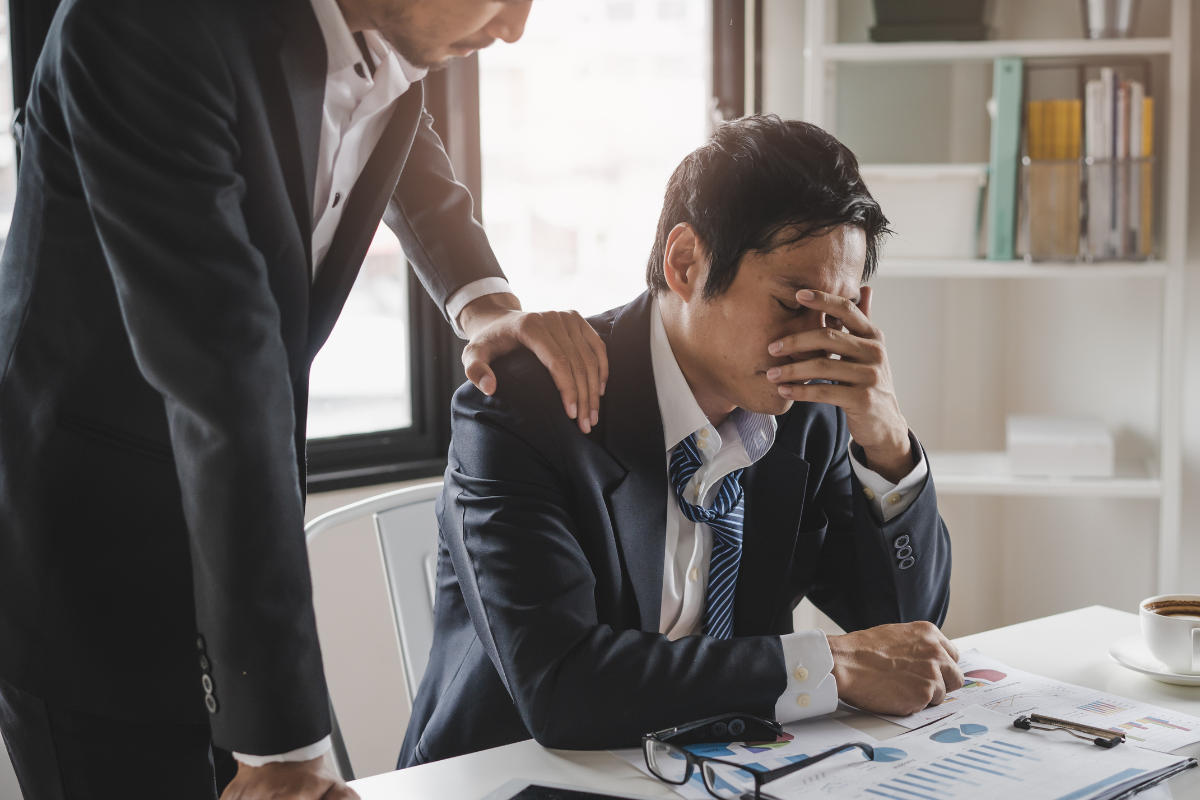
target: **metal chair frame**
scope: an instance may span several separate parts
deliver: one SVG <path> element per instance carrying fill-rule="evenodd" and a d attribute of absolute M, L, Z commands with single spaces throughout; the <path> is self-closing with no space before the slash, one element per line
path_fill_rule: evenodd
<path fill-rule="evenodd" d="M 306 544 L 310 545 L 319 536 L 326 531 L 369 515 L 374 517 L 377 536 L 388 593 L 396 641 L 405 670 L 407 694 L 411 705 L 420 681 L 425 665 L 414 660 L 425 654 L 414 654 L 412 646 L 407 646 L 403 615 L 398 613 L 400 602 L 389 561 L 388 547 L 385 543 L 385 530 L 379 519 L 380 515 L 415 504 L 428 502 L 436 498 L 443 485 L 441 480 L 389 492 L 353 503 L 318 516 L 305 525 Z M 329 707 L 332 726 L 331 739 L 335 765 L 340 776 L 345 780 L 353 780 L 354 776 L 349 756 L 332 701 L 330 696 Z M 433 581 L 436 564 L 424 563 L 422 572 L 430 592 L 430 608 L 433 603 Z"/>

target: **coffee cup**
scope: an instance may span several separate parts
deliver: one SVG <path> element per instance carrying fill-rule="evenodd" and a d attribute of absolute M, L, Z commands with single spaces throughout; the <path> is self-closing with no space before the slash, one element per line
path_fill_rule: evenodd
<path fill-rule="evenodd" d="M 1184 674 L 1200 674 L 1200 595 L 1188 594 L 1151 596 L 1140 604 L 1140 618 L 1144 639 L 1151 653 L 1173 672 Z"/>

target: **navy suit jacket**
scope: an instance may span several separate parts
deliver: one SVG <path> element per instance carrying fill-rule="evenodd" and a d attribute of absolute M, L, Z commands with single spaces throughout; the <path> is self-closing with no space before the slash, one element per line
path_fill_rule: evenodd
<path fill-rule="evenodd" d="M 65 0 L 59 7 L 37 67 L 24 116 L 23 146 L 15 212 L 0 268 L 0 674 L 11 684 L 60 706 L 119 719 L 211 723 L 217 745 L 250 755 L 280 753 L 311 744 L 330 732 L 303 530 L 307 394 L 310 363 L 333 327 L 382 216 L 396 232 L 413 267 L 439 306 L 464 284 L 502 274 L 424 108 L 420 83 L 400 98 L 355 187 L 314 284 L 310 267 L 313 198 L 326 76 L 326 46 L 309 0 Z M 214 685 L 212 713 L 206 712 L 205 670 Z"/>
<path fill-rule="evenodd" d="M 779 418 L 775 445 L 745 473 L 744 547 L 735 594 L 734 639 L 691 636 L 672 642 L 659 632 L 668 486 L 664 438 L 650 356 L 651 297 L 647 295 L 591 320 L 609 349 L 610 374 L 597 428 L 586 436 L 562 413 L 559 396 L 546 370 L 526 351 L 498 364 L 499 390 L 490 398 L 465 384 L 454 397 L 451 453 L 438 508 L 440 535 L 433 651 L 415 703 L 399 763 L 403 767 L 534 737 L 549 748 L 586 749 L 637 746 L 643 733 L 719 713 L 738 711 L 769 717 L 788 683 L 779 635 L 792 632 L 792 611 L 805 595 L 846 630 L 918 620 L 942 623 L 949 602 L 950 539 L 938 512 L 932 478 L 907 510 L 882 526 L 871 514 L 849 461 L 847 424 L 840 408 L 799 402 Z M 894 542 L 907 535 L 915 563 L 902 570 Z"/>

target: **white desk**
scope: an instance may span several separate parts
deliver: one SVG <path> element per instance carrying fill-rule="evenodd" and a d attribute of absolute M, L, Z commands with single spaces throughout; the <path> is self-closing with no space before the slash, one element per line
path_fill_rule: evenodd
<path fill-rule="evenodd" d="M 975 648 L 1013 667 L 1064 681 L 1200 716 L 1200 688 L 1167 685 L 1121 668 L 1106 655 L 1109 643 L 1140 631 L 1137 615 L 1095 606 L 957 639 L 960 649 Z M 566 751 L 545 749 L 531 740 L 353 782 L 352 787 L 366 800 L 477 800 L 513 777 L 661 798 L 679 798 L 672 790 L 605 751 Z M 842 713 L 841 720 L 882 740 L 903 732 L 903 728 L 869 716 Z M 1200 767 L 1169 781 L 1175 800 L 1200 800 Z M 1178 752 L 1200 759 L 1200 744 Z"/>

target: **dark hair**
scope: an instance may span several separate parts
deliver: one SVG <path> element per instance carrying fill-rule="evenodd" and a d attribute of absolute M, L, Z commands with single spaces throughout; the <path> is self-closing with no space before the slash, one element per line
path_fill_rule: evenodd
<path fill-rule="evenodd" d="M 860 228 L 866 235 L 866 257 L 862 280 L 867 281 L 877 268 L 879 247 L 888 221 L 862 181 L 854 154 L 829 133 L 814 125 L 799 121 L 785 121 L 774 115 L 752 115 L 721 124 L 708 142 L 684 158 L 669 180 L 655 240 L 647 268 L 647 284 L 654 295 L 667 288 L 663 266 L 668 235 L 678 223 L 690 223 L 709 255 L 709 272 L 702 296 L 707 300 L 724 293 L 735 280 L 742 257 L 751 251 L 766 252 L 820 235 L 834 227 L 847 224 Z"/>

